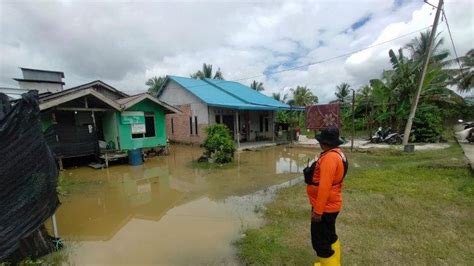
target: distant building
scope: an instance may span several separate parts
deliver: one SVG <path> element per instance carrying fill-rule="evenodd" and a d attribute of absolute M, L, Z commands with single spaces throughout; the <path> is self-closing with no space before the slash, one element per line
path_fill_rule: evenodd
<path fill-rule="evenodd" d="M 64 73 L 59 71 L 54 71 L 37 69 L 33 69 L 20 67 L 22 72 L 23 78 L 14 78 L 18 83 L 18 88 L 6 87 L 0 87 L 0 93 L 4 93 L 12 100 L 21 98 L 21 94 L 28 92 L 30 90 L 37 90 L 39 94 L 48 93 L 54 93 L 62 91 L 65 84 L 63 81 Z"/>
<path fill-rule="evenodd" d="M 65 84 L 62 79 L 64 78 L 64 72 L 35 69 L 26 68 L 20 67 L 24 78 L 14 78 L 14 80 L 18 81 L 20 89 L 27 90 L 37 90 L 40 94 L 43 93 L 49 92 L 53 93 L 62 91 Z"/>
<path fill-rule="evenodd" d="M 180 109 L 181 113 L 170 114 L 166 116 L 167 128 L 167 135 L 171 141 L 189 143 L 202 143 L 206 136 L 204 131 L 205 127 L 215 124 L 224 124 L 229 128 L 235 139 L 241 142 L 252 141 L 275 140 L 275 131 L 276 110 L 291 110 L 290 106 L 258 92 L 237 82 L 211 79 L 196 79 L 174 76 L 168 76 L 158 96 L 159 99 Z"/>
<path fill-rule="evenodd" d="M 0 93 L 3 93 L 7 95 L 10 100 L 15 100 L 21 98 L 21 94 L 28 92 L 28 90 L 27 89 L 23 89 L 7 87 L 0 87 Z"/>

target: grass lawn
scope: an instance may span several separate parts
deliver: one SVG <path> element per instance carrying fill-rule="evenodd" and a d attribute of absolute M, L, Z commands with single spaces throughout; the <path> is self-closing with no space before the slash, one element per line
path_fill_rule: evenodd
<path fill-rule="evenodd" d="M 457 144 L 447 149 L 406 154 L 393 150 L 368 151 L 347 153 L 350 161 L 350 171 L 345 181 L 343 196 L 345 205 L 337 220 L 337 228 L 342 247 L 342 264 L 348 265 L 471 265 L 474 261 L 474 179 L 466 164 L 462 151 Z M 264 212 L 265 225 L 261 228 L 248 230 L 245 237 L 236 243 L 241 261 L 246 264 L 267 265 L 311 265 L 318 259 L 311 248 L 309 231 L 310 209 L 306 196 L 304 183 L 293 187 L 280 190 Z"/>

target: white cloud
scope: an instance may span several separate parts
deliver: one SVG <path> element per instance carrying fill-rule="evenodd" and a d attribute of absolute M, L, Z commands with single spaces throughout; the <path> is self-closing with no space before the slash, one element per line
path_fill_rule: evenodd
<path fill-rule="evenodd" d="M 266 95 L 275 92 L 287 92 L 289 87 L 308 85 L 324 103 L 333 98 L 336 84 L 347 81 L 356 88 L 381 74 L 383 68 L 389 67 L 388 49 L 401 47 L 415 35 L 340 59 L 308 67 L 269 76 L 263 75 L 270 70 L 281 70 L 292 66 L 319 61 L 391 39 L 431 24 L 434 12 L 420 1 L 404 1 L 403 6 L 397 7 L 390 1 L 367 0 L 355 2 L 346 1 L 242 2 L 152 2 L 142 1 L 134 3 L 114 2 L 12 2 L 0 1 L 0 85 L 14 86 L 15 82 L 11 78 L 20 76 L 18 66 L 60 70 L 65 72 L 67 85 L 71 86 L 97 79 L 101 79 L 128 92 L 144 91 L 146 79 L 155 75 L 169 74 L 187 76 L 201 67 L 204 62 L 213 64 L 214 68 L 220 67 L 226 79 L 234 80 L 254 76 L 266 86 Z M 468 0 L 447 0 L 445 8 L 460 55 L 473 47 L 473 4 Z M 367 16 L 371 19 L 356 31 L 350 28 L 355 22 Z M 439 28 L 445 38 L 446 30 L 443 23 Z M 240 81 L 248 85 L 253 79 Z"/>

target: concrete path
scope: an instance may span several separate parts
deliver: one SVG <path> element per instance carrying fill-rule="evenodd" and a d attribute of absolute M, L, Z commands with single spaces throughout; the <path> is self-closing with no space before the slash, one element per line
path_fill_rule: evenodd
<path fill-rule="evenodd" d="M 463 150 L 465 155 L 469 162 L 472 170 L 474 171 L 474 144 L 464 143 L 459 143 L 461 146 Z"/>
<path fill-rule="evenodd" d="M 467 159 L 470 165 L 472 170 L 474 171 L 474 143 L 468 143 L 468 142 L 465 138 L 462 133 L 463 131 L 463 127 L 459 125 L 454 128 L 456 133 L 456 137 L 458 142 L 462 148 Z"/>

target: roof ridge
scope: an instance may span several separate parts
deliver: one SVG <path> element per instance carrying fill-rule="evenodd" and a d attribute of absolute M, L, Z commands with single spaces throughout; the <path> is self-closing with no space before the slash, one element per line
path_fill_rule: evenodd
<path fill-rule="evenodd" d="M 215 87 L 221 91 L 233 97 L 238 99 L 247 104 L 254 104 L 254 103 L 249 102 L 236 95 L 235 94 L 230 92 L 211 82 L 206 79 L 200 79 L 207 83 L 214 87 Z M 226 80 L 221 80 L 224 81 Z"/>
<path fill-rule="evenodd" d="M 207 80 L 216 80 L 216 83 L 219 81 L 227 82 L 231 82 L 246 87 L 251 90 L 253 90 L 251 88 L 240 83 L 235 81 L 222 80 L 205 78 L 206 79 L 202 79 L 209 84 L 234 97 L 248 104 L 256 105 L 260 106 L 273 107 L 273 105 L 267 104 L 258 103 L 252 102 L 245 100 L 233 93 L 228 91 L 229 90 L 224 89 L 216 84 L 215 84 L 212 82 Z M 254 92 L 256 92 L 262 95 L 262 96 L 270 98 L 270 97 L 263 94 L 257 91 Z"/>

